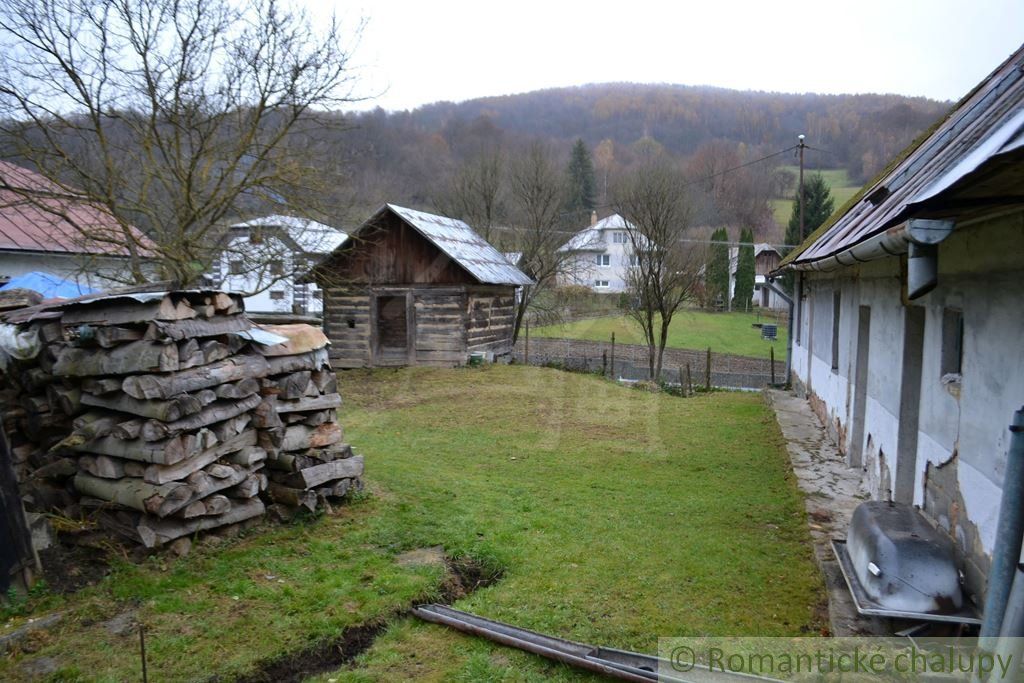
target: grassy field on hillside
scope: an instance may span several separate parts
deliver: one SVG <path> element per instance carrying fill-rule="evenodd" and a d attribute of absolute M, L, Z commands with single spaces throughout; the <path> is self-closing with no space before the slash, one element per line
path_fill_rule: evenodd
<path fill-rule="evenodd" d="M 346 626 L 377 621 L 387 625 L 374 644 L 349 667 L 316 678 L 343 681 L 543 681 L 598 680 L 575 670 L 400 615 L 416 600 L 435 599 L 445 579 L 440 566 L 398 565 L 396 557 L 410 550 L 442 545 L 448 557 L 467 559 L 502 578 L 455 603 L 460 609 L 574 639 L 654 653 L 659 636 L 710 634 L 798 635 L 818 633 L 823 588 L 812 557 L 801 496 L 795 485 L 776 422 L 759 394 L 717 393 L 684 399 L 627 388 L 594 377 L 520 365 L 452 370 L 420 369 L 341 373 L 346 437 L 366 459 L 367 494 L 330 515 L 298 524 L 265 527 L 218 545 L 199 544 L 187 558 L 158 556 L 137 566 L 121 560 L 100 584 L 68 597 L 34 596 L 26 612 L 61 609 L 67 615 L 53 633 L 37 637 L 29 651 L 0 659 L 0 680 L 27 679 L 25 665 L 47 658 L 59 669 L 51 680 L 139 680 L 138 640 L 134 630 L 118 635 L 108 620 L 127 611 L 146 626 L 150 681 L 229 679 L 260 670 L 260 663 L 337 638 Z"/>
<path fill-rule="evenodd" d="M 860 185 L 851 181 L 845 169 L 805 169 L 805 174 L 820 172 L 831 189 L 835 209 L 839 208 L 860 189 Z M 793 197 L 777 198 L 770 200 L 776 222 L 785 229 L 792 213 Z M 794 177 L 798 172 L 798 166 L 786 166 L 785 168 L 794 173 Z"/>
<path fill-rule="evenodd" d="M 676 313 L 669 329 L 668 348 L 677 348 L 703 350 L 710 346 L 714 352 L 766 358 L 773 343 L 761 339 L 761 330 L 752 326 L 755 322 L 779 324 L 777 339 L 774 343 L 776 358 L 784 357 L 786 346 L 785 318 L 774 312 L 762 313 L 716 313 L 690 309 L 685 309 Z M 638 325 L 626 316 L 616 316 L 591 319 L 530 329 L 531 337 L 565 338 L 607 342 L 615 332 L 616 342 L 622 344 L 644 344 L 644 338 Z"/>

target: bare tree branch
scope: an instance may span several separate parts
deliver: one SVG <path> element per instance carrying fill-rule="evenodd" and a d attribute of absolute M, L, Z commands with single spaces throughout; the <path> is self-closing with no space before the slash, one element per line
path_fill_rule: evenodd
<path fill-rule="evenodd" d="M 0 130 L 4 156 L 30 166 L 67 191 L 83 195 L 115 216 L 123 227 L 120 237 L 132 256 L 123 280 L 140 282 L 151 276 L 187 284 L 200 278 L 218 256 L 221 226 L 228 219 L 261 213 L 295 212 L 294 203 L 317 218 L 312 200 L 332 182 L 313 168 L 314 144 L 302 131 L 312 123 L 331 126 L 341 120 L 325 111 L 353 100 L 350 49 L 362 26 L 347 36 L 334 19 L 315 29 L 308 16 L 272 0 L 9 0 L 0 11 L 0 35 L 7 48 L 0 58 Z M 155 244 L 156 273 L 147 271 L 133 225 L 139 227 Z M 75 226 L 90 239 L 89 226 Z"/>
<path fill-rule="evenodd" d="M 549 150 L 540 143 L 535 143 L 512 163 L 509 179 L 509 194 L 511 198 L 515 230 L 511 247 L 520 253 L 519 269 L 535 281 L 534 285 L 524 287 L 517 308 L 513 333 L 513 344 L 517 340 L 524 317 L 531 304 L 541 292 L 556 284 L 556 277 L 576 256 L 570 252 L 559 250 L 566 241 L 566 228 L 561 210 L 565 195 L 565 176 L 555 163 Z"/>

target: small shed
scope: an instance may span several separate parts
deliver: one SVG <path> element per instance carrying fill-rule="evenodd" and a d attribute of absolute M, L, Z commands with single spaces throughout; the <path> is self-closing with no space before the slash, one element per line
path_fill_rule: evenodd
<path fill-rule="evenodd" d="M 342 368 L 423 365 L 456 366 L 466 364 L 472 353 L 482 353 L 491 360 L 511 355 L 516 289 L 534 282 L 462 221 L 386 204 L 315 268 L 311 276 L 324 293 L 324 328 L 331 342 L 330 352 L 333 366 Z"/>

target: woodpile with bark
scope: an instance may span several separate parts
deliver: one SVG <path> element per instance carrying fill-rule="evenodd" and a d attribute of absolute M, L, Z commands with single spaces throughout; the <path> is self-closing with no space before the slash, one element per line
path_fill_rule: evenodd
<path fill-rule="evenodd" d="M 7 364 L 0 399 L 3 421 L 27 510 L 93 517 L 110 530 L 152 548 L 204 531 L 245 522 L 264 515 L 268 506 L 280 518 L 289 518 L 299 509 L 314 511 L 360 487 L 364 461 L 344 442 L 336 414 L 341 400 L 327 354 L 327 339 L 319 329 L 307 325 L 257 326 L 245 317 L 241 297 L 221 292 L 191 291 L 107 295 L 0 313 Z"/>

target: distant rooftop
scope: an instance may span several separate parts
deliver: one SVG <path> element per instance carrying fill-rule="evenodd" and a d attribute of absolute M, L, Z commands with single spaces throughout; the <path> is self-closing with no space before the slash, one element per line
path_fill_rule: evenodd
<path fill-rule="evenodd" d="M 605 249 L 605 243 L 601 236 L 602 232 L 606 230 L 625 230 L 629 227 L 627 222 L 620 214 L 613 214 L 585 228 L 574 235 L 567 243 L 560 247 L 558 251 L 578 251 L 601 250 Z"/>
<path fill-rule="evenodd" d="M 129 256 L 123 226 L 105 209 L 89 202 L 84 196 L 74 194 L 52 182 L 40 174 L 12 163 L 0 161 L 0 250 L 96 255 L 122 257 Z M 136 228 L 128 228 L 139 246 L 147 253 L 154 245 Z"/>
<path fill-rule="evenodd" d="M 253 219 L 232 225 L 232 229 L 271 228 L 283 229 L 295 243 L 306 253 L 328 254 L 345 242 L 348 236 L 344 231 L 309 219 L 285 215 L 271 215 Z"/>

